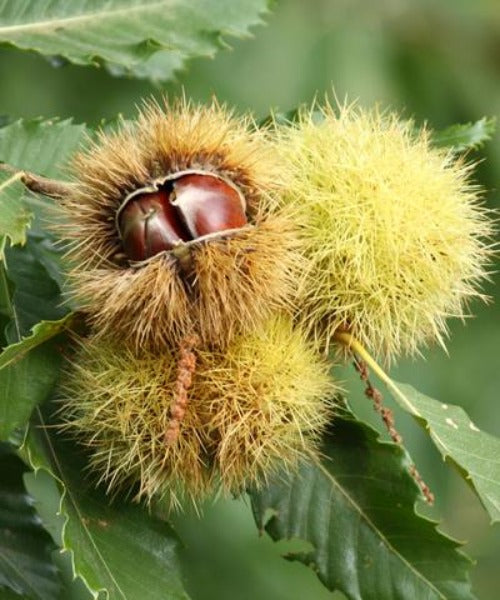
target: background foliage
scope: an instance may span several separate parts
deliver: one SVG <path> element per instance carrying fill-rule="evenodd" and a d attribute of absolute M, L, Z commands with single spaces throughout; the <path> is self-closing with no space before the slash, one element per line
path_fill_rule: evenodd
<path fill-rule="evenodd" d="M 474 121 L 481 115 L 495 115 L 500 105 L 500 17 L 497 0 L 357 0 L 288 0 L 277 3 L 266 19 L 268 26 L 254 29 L 255 39 L 231 42 L 234 51 L 218 53 L 213 60 L 194 59 L 174 82 L 159 88 L 143 80 L 113 79 L 106 70 L 70 65 L 55 70 L 45 58 L 8 49 L 0 49 L 0 113 L 14 117 L 58 116 L 95 124 L 120 112 L 132 117 L 135 105 L 145 94 L 166 91 L 176 96 L 183 85 L 187 95 L 205 101 L 212 93 L 238 108 L 250 108 L 265 117 L 271 105 L 285 111 L 330 90 L 332 84 L 339 97 L 359 98 L 366 107 L 379 101 L 440 129 L 456 122 Z M 189 515 L 176 517 L 176 530 L 186 543 L 183 555 L 188 589 L 195 600 L 310 598 L 316 600 L 332 597 L 310 571 L 280 559 L 280 552 L 309 550 L 302 545 L 259 539 L 243 501 L 222 501 L 206 508 L 201 522 Z M 500 436 L 500 406 L 498 399 L 500 304 L 499 299 L 489 307 L 474 306 L 477 317 L 464 325 L 453 323 L 448 357 L 438 348 L 429 351 L 427 361 L 403 362 L 392 372 L 395 377 L 442 401 L 463 406 L 478 427 Z M 466 550 L 480 562 L 472 574 L 477 596 L 483 600 L 497 600 L 500 529 L 489 528 L 487 517 L 465 483 L 442 463 L 438 452 L 406 415 L 398 412 L 398 424 L 415 461 L 437 498 L 432 516 L 444 515 L 443 530 L 470 540 Z M 487 198 L 491 206 L 500 206 L 500 194 L 495 190 L 500 179 L 500 135 L 485 147 L 486 159 L 479 167 L 480 181 L 491 190 Z M 360 393 L 352 395 L 351 403 L 378 427 L 350 368 L 343 374 Z"/>

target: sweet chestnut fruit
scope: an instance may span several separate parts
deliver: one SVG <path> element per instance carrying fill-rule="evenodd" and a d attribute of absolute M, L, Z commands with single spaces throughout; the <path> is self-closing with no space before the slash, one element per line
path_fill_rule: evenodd
<path fill-rule="evenodd" d="M 248 223 L 245 211 L 245 202 L 243 196 L 229 183 L 211 174 L 189 173 L 166 181 L 157 191 L 140 193 L 131 197 L 120 210 L 117 223 L 125 254 L 131 261 L 143 261 L 163 251 L 172 250 L 176 245 L 214 234 L 243 227 Z"/>

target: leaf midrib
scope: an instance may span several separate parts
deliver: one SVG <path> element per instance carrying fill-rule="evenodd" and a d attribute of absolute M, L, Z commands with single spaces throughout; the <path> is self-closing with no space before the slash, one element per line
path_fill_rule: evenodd
<path fill-rule="evenodd" d="M 375 533 L 393 554 L 412 572 L 421 580 L 443 600 L 447 598 L 434 585 L 434 584 L 427 579 L 403 556 L 394 547 L 382 532 L 378 528 L 355 500 L 340 484 L 322 463 L 318 462 L 318 466 L 326 478 L 330 480 L 333 486 L 337 488 L 340 492 L 359 514 L 362 519 L 370 526 Z"/>
<path fill-rule="evenodd" d="M 56 28 L 63 28 L 72 26 L 94 20 L 99 21 L 103 19 L 107 19 L 122 15 L 128 15 L 139 12 L 148 12 L 172 3 L 171 0 L 160 0 L 146 5 L 140 4 L 128 7 L 105 10 L 101 12 L 95 12 L 69 17 L 57 18 L 50 20 L 11 25 L 0 27 L 0 35 L 25 31 L 45 30 L 49 31 Z"/>
<path fill-rule="evenodd" d="M 111 570 L 102 554 L 89 529 L 69 486 L 66 485 L 65 475 L 50 438 L 48 435 L 44 420 L 39 407 L 37 409 L 38 417 L 42 426 L 41 428 L 51 455 L 58 472 L 58 478 L 64 485 L 64 489 L 61 498 L 61 508 L 64 501 L 65 494 L 76 511 L 79 521 L 91 545 L 94 549 L 97 556 L 115 586 L 117 591 L 124 600 L 127 600 L 127 597 L 116 580 Z M 66 546 L 65 536 L 66 528 L 69 518 L 65 513 L 65 521 L 61 537 L 65 548 L 69 549 L 74 554 L 74 550 Z M 83 578 L 82 573 L 78 574 Z M 101 590 L 94 590 L 95 593 Z M 75 558 L 73 555 L 73 562 Z"/>

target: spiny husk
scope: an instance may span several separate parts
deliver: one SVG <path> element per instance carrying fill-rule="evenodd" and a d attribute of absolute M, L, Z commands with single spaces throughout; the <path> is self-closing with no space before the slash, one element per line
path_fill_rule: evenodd
<path fill-rule="evenodd" d="M 89 449 L 89 471 L 107 485 L 108 493 L 134 489 L 135 497 L 150 500 L 166 497 L 172 506 L 182 506 L 187 499 L 196 504 L 221 490 L 237 492 L 247 485 L 259 485 L 277 468 L 294 468 L 301 457 L 314 453 L 320 433 L 332 414 L 332 397 L 337 389 L 328 374 L 329 365 L 318 357 L 300 329 L 294 329 L 289 318 L 274 318 L 249 336 L 238 335 L 224 351 L 198 348 L 196 368 L 188 394 L 188 402 L 176 441 L 169 445 L 165 441 L 170 409 L 175 392 L 178 356 L 166 348 L 162 354 L 142 352 L 139 358 L 131 349 L 96 337 L 79 341 L 80 348 L 65 375 L 60 393 L 62 427 L 77 437 Z"/>
<path fill-rule="evenodd" d="M 137 499 L 165 498 L 172 507 L 181 506 L 187 501 L 194 503 L 205 496 L 210 488 L 209 465 L 205 450 L 204 425 L 194 403 L 188 404 L 182 423 L 182 429 L 174 443 L 167 444 L 165 440 L 177 374 L 177 355 L 167 348 L 159 355 L 146 352 L 138 356 L 128 346 L 94 338 L 78 340 L 78 351 L 63 376 L 60 392 L 61 402 L 60 416 L 62 429 L 74 436 L 89 450 L 89 474 L 100 483 L 104 483 L 110 496 L 124 491 Z"/>
<path fill-rule="evenodd" d="M 432 147 L 428 130 L 417 131 L 413 123 L 403 121 L 396 115 L 350 106 L 339 107 L 338 113 L 327 103 L 319 119 L 316 106 L 301 113 L 297 124 L 278 128 L 278 149 L 288 162 L 289 185 L 282 202 L 294 211 L 308 267 L 303 272 L 298 299 L 301 321 L 326 350 L 337 328 L 347 329 L 379 356 L 388 360 L 405 353 L 416 353 L 422 344 L 436 340 L 442 344 L 449 317 L 465 317 L 469 299 L 481 295 L 478 288 L 486 273 L 490 252 L 488 245 L 492 230 L 490 217 L 480 201 L 481 191 L 470 179 L 472 167 L 446 150 Z"/>
<path fill-rule="evenodd" d="M 260 486 L 278 469 L 294 469 L 300 459 L 315 454 L 321 433 L 332 416 L 334 395 L 340 391 L 329 375 L 330 365 L 319 358 L 311 344 L 305 342 L 304 332 L 293 327 L 289 319 L 273 317 L 264 327 L 252 334 L 236 338 L 225 355 L 200 350 L 200 360 L 203 367 L 199 372 L 196 400 L 206 423 L 207 445 L 218 469 L 218 475 L 225 490 L 236 491 L 247 485 Z"/>
<path fill-rule="evenodd" d="M 81 307 L 88 312 L 90 322 L 98 334 L 105 337 L 112 336 L 128 341 L 138 349 L 146 347 L 160 352 L 166 344 L 176 343 L 187 332 L 196 332 L 204 342 L 224 346 L 237 331 L 251 331 L 272 313 L 289 307 L 302 257 L 297 251 L 298 243 L 287 219 L 272 217 L 255 226 L 243 229 L 229 237 L 194 244 L 190 251 L 191 266 L 187 278 L 190 283 L 186 285 L 185 274 L 180 275 L 177 260 L 169 253 L 163 253 L 152 259 L 139 269 L 122 269 L 116 266 L 78 272 L 78 299 Z"/>
<path fill-rule="evenodd" d="M 301 256 L 295 251 L 296 239 L 293 225 L 286 215 L 269 214 L 281 180 L 280 164 L 265 132 L 257 130 L 249 117 L 237 117 L 215 102 L 208 106 L 193 105 L 185 100 L 163 106 L 148 102 L 135 123 L 123 123 L 117 133 L 101 133 L 97 141 L 75 158 L 74 172 L 78 184 L 75 193 L 62 203 L 63 222 L 59 229 L 61 236 L 69 242 L 70 292 L 88 313 L 96 328 L 114 329 L 119 336 L 133 339 L 137 346 L 162 347 L 166 341 L 175 343 L 208 307 L 212 313 L 197 333 L 215 344 L 225 345 L 233 332 L 250 330 L 274 309 L 286 309 L 290 304 L 293 286 L 291 274 L 300 269 Z M 116 226 L 116 212 L 128 194 L 151 184 L 166 175 L 192 169 L 206 171 L 231 180 L 245 196 L 250 226 L 224 239 L 205 241 L 192 245 L 192 271 L 186 278 L 172 253 L 165 253 L 142 263 L 130 263 L 124 255 Z"/>

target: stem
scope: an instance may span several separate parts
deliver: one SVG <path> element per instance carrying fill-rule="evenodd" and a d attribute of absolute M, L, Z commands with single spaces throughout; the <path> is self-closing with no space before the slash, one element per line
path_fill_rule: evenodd
<path fill-rule="evenodd" d="M 72 193 L 75 188 L 75 184 L 68 182 L 46 178 L 27 171 L 17 169 L 4 163 L 0 163 L 0 171 L 2 171 L 13 174 L 13 178 L 18 179 L 31 191 L 56 199 L 60 199 L 65 197 Z"/>
<path fill-rule="evenodd" d="M 14 182 L 22 179 L 22 174 L 23 173 L 19 172 L 15 173 L 8 179 L 1 184 L 0 185 L 0 191 L 5 188 L 14 183 Z"/>
<path fill-rule="evenodd" d="M 369 378 L 368 365 L 391 391 L 399 397 L 410 409 L 413 414 L 417 414 L 412 404 L 408 402 L 404 396 L 397 387 L 359 341 L 350 333 L 343 331 L 335 333 L 334 339 L 349 349 L 353 355 L 354 361 L 354 366 L 366 386 L 365 395 L 372 400 L 376 412 L 380 415 L 393 442 L 399 445 L 403 445 L 403 439 L 395 427 L 394 417 L 392 411 L 383 405 L 383 397 L 381 393 L 371 382 Z M 432 505 L 434 502 L 434 496 L 428 485 L 425 482 L 417 469 L 415 463 L 409 466 L 409 472 L 421 490 L 424 497 L 428 504 Z"/>
<path fill-rule="evenodd" d="M 408 400 L 385 372 L 357 339 L 351 334 L 344 331 L 334 333 L 334 339 L 359 356 L 386 386 L 404 403 L 412 414 L 418 415 L 418 412 L 414 406 Z"/>

